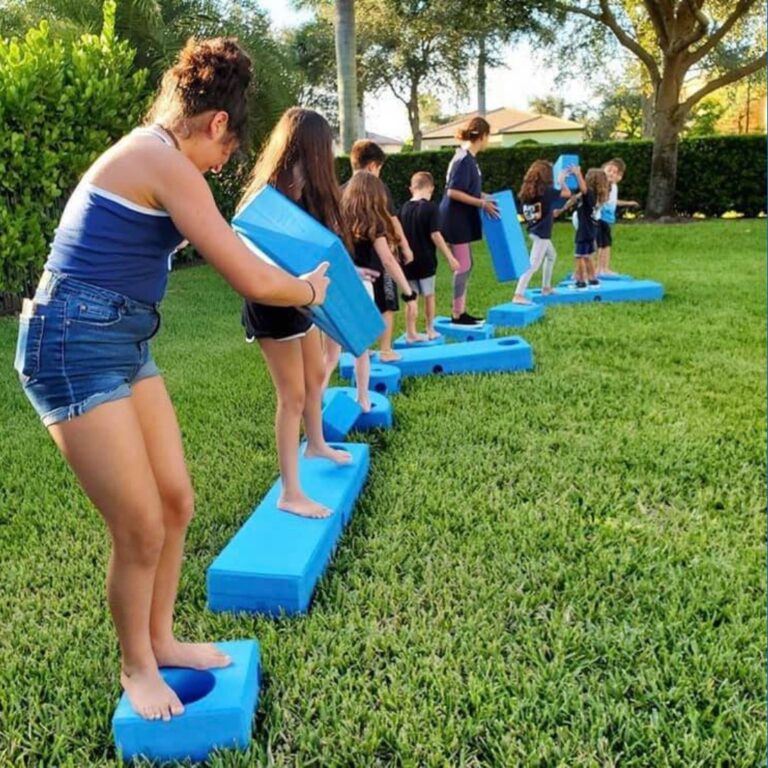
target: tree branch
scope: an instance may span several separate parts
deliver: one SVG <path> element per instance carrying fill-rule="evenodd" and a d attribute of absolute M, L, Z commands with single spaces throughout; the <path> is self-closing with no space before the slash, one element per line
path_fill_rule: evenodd
<path fill-rule="evenodd" d="M 716 46 L 737 22 L 756 2 L 756 0 L 738 0 L 733 12 L 728 16 L 724 22 L 709 38 L 704 44 L 690 53 L 687 62 L 688 68 L 700 60 L 716 47 Z"/>
<path fill-rule="evenodd" d="M 656 61 L 651 53 L 641 46 L 639 42 L 625 31 L 618 22 L 609 6 L 608 0 L 599 0 L 602 13 L 601 18 L 602 23 L 609 27 L 622 45 L 636 55 L 645 65 L 649 72 L 651 80 L 655 87 L 661 80 L 661 75 Z"/>
<path fill-rule="evenodd" d="M 760 57 L 742 66 L 725 73 L 716 79 L 711 81 L 694 93 L 687 99 L 678 106 L 676 111 L 686 115 L 695 104 L 709 94 L 718 89 L 756 72 L 765 66 L 766 53 L 763 53 Z"/>
<path fill-rule="evenodd" d="M 595 21 L 603 22 L 603 19 L 601 15 L 587 9 L 565 3 L 559 2 L 555 4 L 557 8 L 565 12 L 577 14 L 585 16 Z"/>
<path fill-rule="evenodd" d="M 690 33 L 676 40 L 672 48 L 672 53 L 676 54 L 685 50 L 695 43 L 702 39 L 707 33 L 710 27 L 711 22 L 701 9 L 696 0 L 685 0 L 685 4 L 691 14 L 694 18 L 694 26 Z"/>
<path fill-rule="evenodd" d="M 644 4 L 653 25 L 656 31 L 663 50 L 669 46 L 669 32 L 663 10 L 660 7 L 659 0 L 644 0 Z"/>

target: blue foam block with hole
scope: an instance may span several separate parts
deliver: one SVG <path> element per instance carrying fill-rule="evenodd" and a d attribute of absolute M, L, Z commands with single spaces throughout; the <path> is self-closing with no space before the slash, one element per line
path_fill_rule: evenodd
<path fill-rule="evenodd" d="M 490 253 L 495 274 L 499 282 L 507 282 L 518 278 L 528 270 L 530 263 L 528 250 L 522 228 L 519 221 L 512 191 L 506 190 L 491 195 L 498 205 L 500 217 L 495 220 L 483 210 L 482 217 L 483 233 Z"/>
<path fill-rule="evenodd" d="M 431 346 L 438 346 L 444 344 L 446 340 L 442 335 L 435 339 L 413 342 L 409 342 L 405 334 L 403 334 L 394 341 L 393 346 L 394 348 L 398 349 L 414 347 Z"/>
<path fill-rule="evenodd" d="M 353 430 L 358 431 L 366 431 L 370 429 L 390 429 L 393 425 L 393 411 L 391 402 L 387 396 L 374 391 L 368 391 L 372 409 L 366 413 L 361 411 L 360 415 L 354 425 Z M 357 390 L 353 387 L 332 387 L 327 389 L 323 396 L 323 402 L 340 392 L 353 400 L 357 398 Z"/>
<path fill-rule="evenodd" d="M 125 694 L 121 698 L 112 720 L 113 735 L 117 749 L 125 761 L 140 756 L 159 761 L 184 760 L 203 761 L 216 749 L 232 748 L 246 750 L 251 742 L 253 719 L 259 695 L 260 663 L 259 645 L 255 639 L 216 643 L 217 647 L 232 658 L 232 664 L 226 668 L 207 671 L 177 668 L 161 668 L 161 674 L 185 705 L 185 713 L 166 722 L 144 720 L 134 712 Z"/>
<path fill-rule="evenodd" d="M 400 386 L 401 372 L 396 366 L 390 363 L 380 363 L 372 356 L 370 371 L 369 390 L 386 395 L 396 394 L 400 392 Z M 356 384 L 356 379 L 353 369 L 352 376 L 352 381 Z"/>
<path fill-rule="evenodd" d="M 434 348 L 400 350 L 401 360 L 388 364 L 398 367 L 404 376 L 419 376 L 433 374 L 448 374 L 517 371 L 525 371 L 533 368 L 533 355 L 531 346 L 518 335 L 487 340 L 468 342 L 459 342 Z"/>
<path fill-rule="evenodd" d="M 539 304 L 530 304 L 526 305 L 512 302 L 508 302 L 490 308 L 488 312 L 488 320 L 498 327 L 523 327 L 531 324 L 542 318 L 545 311 L 543 306 Z"/>
<path fill-rule="evenodd" d="M 323 305 L 308 309 L 317 325 L 346 349 L 358 355 L 374 343 L 384 330 L 383 318 L 365 289 L 350 257 L 340 238 L 286 197 L 270 186 L 265 186 L 236 214 L 231 225 L 251 248 L 293 275 L 298 276 L 311 271 L 324 261 L 331 262 L 327 274 L 331 281 Z"/>
<path fill-rule="evenodd" d="M 601 281 L 631 281 L 635 279 L 634 277 L 626 274 L 611 274 L 599 273 L 597 277 Z M 573 282 L 575 277 L 571 272 L 559 285 L 567 285 Z"/>
<path fill-rule="evenodd" d="M 352 429 L 362 412 L 361 408 L 354 398 L 350 398 L 341 392 L 326 391 L 323 398 L 322 421 L 324 438 L 328 441 L 342 441 Z"/>
<path fill-rule="evenodd" d="M 495 331 L 494 325 L 489 322 L 473 326 L 454 324 L 449 316 L 437 316 L 435 319 L 435 330 L 444 336 L 455 340 L 466 341 L 472 341 L 483 340 L 493 338 Z"/>
<path fill-rule="evenodd" d="M 553 167 L 553 173 L 554 185 L 556 189 L 560 189 L 559 178 L 561 172 L 570 166 L 576 165 L 580 165 L 579 156 L 574 154 L 563 154 L 558 157 Z M 570 174 L 566 178 L 566 184 L 571 191 L 575 192 L 579 190 L 578 181 L 574 175 Z"/>
<path fill-rule="evenodd" d="M 602 282 L 599 286 L 592 286 L 582 289 L 576 289 L 573 283 L 561 283 L 552 294 L 545 296 L 541 294 L 540 289 L 529 289 L 525 295 L 534 302 L 546 305 L 560 304 L 624 302 L 641 301 L 653 301 L 662 299 L 664 295 L 664 286 L 658 282 L 647 280 L 635 280 L 627 281 L 615 280 Z"/>
<path fill-rule="evenodd" d="M 304 444 L 300 448 L 299 474 L 302 487 L 308 496 L 333 510 L 331 517 L 320 519 L 307 519 L 279 510 L 276 505 L 281 491 L 281 481 L 277 481 L 263 500 L 210 566 L 207 575 L 208 605 L 213 612 L 238 611 L 275 615 L 303 613 L 307 611 L 315 588 L 330 559 L 342 531 L 351 516 L 354 504 L 366 480 L 370 459 L 368 445 L 355 443 L 333 444 L 352 453 L 352 461 L 345 465 L 338 465 L 328 459 L 308 459 L 303 456 Z"/>

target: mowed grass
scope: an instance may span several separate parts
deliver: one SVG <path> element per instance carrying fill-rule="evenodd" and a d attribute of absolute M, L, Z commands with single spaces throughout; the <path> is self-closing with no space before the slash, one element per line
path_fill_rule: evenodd
<path fill-rule="evenodd" d="M 195 268 L 173 274 L 155 349 L 177 409 L 197 497 L 197 515 L 190 530 L 178 611 L 178 632 L 193 639 L 259 638 L 265 674 L 253 743 L 247 754 L 220 753 L 213 766 L 759 766 L 765 762 L 765 222 L 743 221 L 676 226 L 617 226 L 615 265 L 626 272 L 663 281 L 668 293 L 662 303 L 549 308 L 545 320 L 521 332 L 534 347 L 536 370 L 528 374 L 409 379 L 395 400 L 396 430 L 369 436 L 373 459 L 369 482 L 308 616 L 283 620 L 209 614 L 205 606 L 205 570 L 273 482 L 277 471 L 272 432 L 274 395 L 258 349 L 243 344 L 237 297 L 210 268 Z M 0 320 L 0 765 L 114 766 L 110 719 L 119 693 L 117 649 L 103 594 L 108 545 L 104 528 L 25 400 L 12 369 L 16 323 Z M 469 306 L 471 312 L 508 299 L 511 288 L 495 282 L 485 250 L 477 249 Z M 558 277 L 571 269 L 571 228 L 557 225 Z M 449 277 L 441 265 L 439 307 L 447 312 Z"/>

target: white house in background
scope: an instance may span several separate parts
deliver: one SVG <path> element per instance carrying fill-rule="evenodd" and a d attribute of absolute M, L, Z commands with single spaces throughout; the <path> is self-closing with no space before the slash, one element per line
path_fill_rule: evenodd
<path fill-rule="evenodd" d="M 582 124 L 569 120 L 505 107 L 486 112 L 484 116 L 491 127 L 489 146 L 504 147 L 522 143 L 557 144 L 580 143 L 584 141 L 585 128 Z M 456 146 L 461 142 L 453 136 L 459 127 L 469 119 L 480 114 L 476 111 L 464 115 L 451 122 L 425 131 L 422 136 L 422 150 Z"/>
<path fill-rule="evenodd" d="M 366 131 L 365 135 L 367 139 L 374 141 L 381 147 L 386 154 L 396 154 L 401 152 L 405 143 L 398 139 L 372 132 Z"/>

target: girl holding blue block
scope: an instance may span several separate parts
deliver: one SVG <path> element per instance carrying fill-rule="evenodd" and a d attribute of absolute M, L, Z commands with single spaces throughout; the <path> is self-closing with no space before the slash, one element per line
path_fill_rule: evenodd
<path fill-rule="evenodd" d="M 323 265 L 303 280 L 263 263 L 241 242 L 218 211 L 203 174 L 220 170 L 247 135 L 247 93 L 251 75 L 250 60 L 233 39 L 190 40 L 173 68 L 166 73 L 146 125 L 118 141 L 91 165 L 68 201 L 55 234 L 46 266 L 33 300 L 26 300 L 20 319 L 15 365 L 25 392 L 83 488 L 104 519 L 113 540 L 106 591 L 121 651 L 121 682 L 132 706 L 142 718 L 167 720 L 184 712 L 182 701 L 160 676 L 159 666 L 204 669 L 228 666 L 231 660 L 212 644 L 179 642 L 173 631 L 173 617 L 187 528 L 193 514 L 194 498 L 176 416 L 161 374 L 152 357 L 149 341 L 161 327 L 158 305 L 167 289 L 169 255 L 187 239 L 243 296 L 281 306 L 323 302 L 328 282 Z"/>
<path fill-rule="evenodd" d="M 301 306 L 277 307 L 247 300 L 242 311 L 247 341 L 258 341 L 270 372 L 277 394 L 275 430 L 282 489 L 277 505 L 283 511 L 310 518 L 323 518 L 331 515 L 331 510 L 309 498 L 302 490 L 298 470 L 298 455 L 301 423 L 303 418 L 307 440 L 306 457 L 325 458 L 341 464 L 351 461 L 349 452 L 332 448 L 324 439 L 322 424 L 322 398 L 325 382 L 325 361 L 320 332 L 308 314 L 299 310 Z M 328 122 L 316 111 L 294 107 L 286 111 L 277 124 L 257 161 L 242 197 L 243 204 L 267 184 L 276 188 L 349 244 L 349 240 L 341 213 L 339 189 L 334 167 L 333 134 Z"/>

